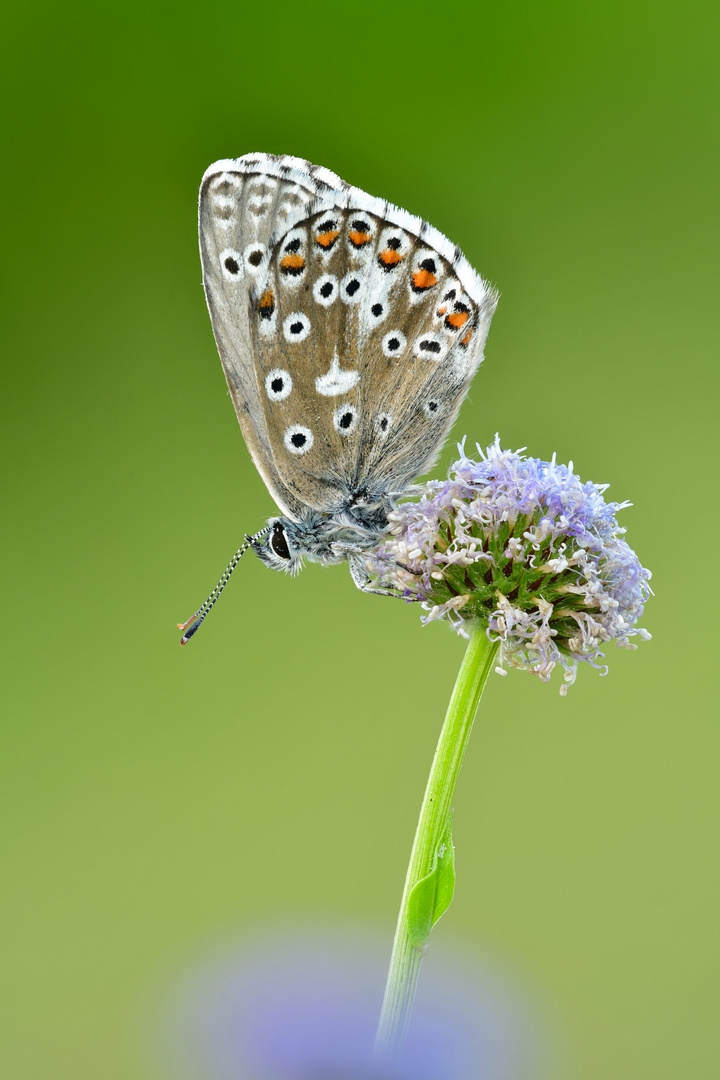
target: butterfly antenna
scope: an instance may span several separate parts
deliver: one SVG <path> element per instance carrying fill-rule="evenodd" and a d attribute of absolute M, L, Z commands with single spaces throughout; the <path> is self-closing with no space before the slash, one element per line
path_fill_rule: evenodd
<path fill-rule="evenodd" d="M 180 641 L 181 646 L 186 644 L 198 630 L 214 605 L 218 600 L 239 560 L 253 543 L 269 532 L 269 526 L 267 526 L 252 536 L 246 535 L 244 544 L 238 549 L 232 558 L 215 587 L 202 605 L 185 623 L 177 624 L 178 629 L 186 631 Z"/>

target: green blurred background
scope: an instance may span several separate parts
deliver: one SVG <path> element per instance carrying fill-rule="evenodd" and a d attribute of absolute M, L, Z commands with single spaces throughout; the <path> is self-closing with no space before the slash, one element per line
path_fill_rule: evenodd
<path fill-rule="evenodd" d="M 567 700 L 522 672 L 490 681 L 455 801 L 459 890 L 435 937 L 494 957 L 529 985 L 560 1053 L 553 1077 L 594 1080 L 717 1076 L 717 750 L 714 608 L 701 583 L 712 582 L 717 499 L 708 489 L 717 415 L 716 307 L 718 143 L 717 6 L 709 3 L 318 4 L 130 3 L 26 5 L 4 15 L 4 421 L 4 659 L 7 665 L 2 763 L 4 1075 L 17 1080 L 165 1080 L 147 1033 L 166 993 L 211 942 L 305 916 L 360 921 L 390 938 L 411 836 L 432 749 L 464 646 L 442 625 L 421 629 L 414 609 L 359 594 L 345 569 L 309 568 L 292 582 L 247 557 L 200 637 L 181 651 L 174 626 L 201 602 L 245 531 L 257 529 L 274 508 L 246 453 L 228 398 L 203 299 L 195 228 L 199 177 L 214 159 L 262 150 L 302 155 L 426 218 L 456 241 L 503 293 L 481 369 L 455 433 L 574 461 L 582 478 L 613 483 L 608 497 L 635 502 L 622 519 L 657 591 L 643 621 L 655 637 L 632 654 L 613 649 L 607 679 L 583 669 Z"/>

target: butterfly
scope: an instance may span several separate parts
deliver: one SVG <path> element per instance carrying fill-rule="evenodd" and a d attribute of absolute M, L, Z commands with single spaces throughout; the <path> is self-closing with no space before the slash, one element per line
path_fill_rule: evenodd
<path fill-rule="evenodd" d="M 331 565 L 347 560 L 354 583 L 365 592 L 373 590 L 365 559 L 388 530 L 388 514 L 399 498 L 412 492 L 412 481 L 433 466 L 479 365 L 498 296 L 447 238 L 419 217 L 350 185 L 329 170 L 294 157 L 252 153 L 234 160 L 220 160 L 206 170 L 199 193 L 199 235 L 204 287 L 214 335 L 241 430 L 252 459 L 281 513 L 241 545 L 206 603 L 183 625 L 182 645 L 197 631 L 248 547 L 270 568 L 296 574 L 305 559 Z"/>

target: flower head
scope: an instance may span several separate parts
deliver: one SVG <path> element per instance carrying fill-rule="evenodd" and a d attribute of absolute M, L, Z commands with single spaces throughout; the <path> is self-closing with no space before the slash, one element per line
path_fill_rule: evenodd
<path fill-rule="evenodd" d="M 502 450 L 497 439 L 475 462 L 465 455 L 464 442 L 457 447 L 462 457 L 451 466 L 448 481 L 430 481 L 422 488 L 420 501 L 399 504 L 390 515 L 390 536 L 367 563 L 381 586 L 397 588 L 409 600 L 420 600 L 426 612 L 423 623 L 445 618 L 464 637 L 475 627 L 485 627 L 489 638 L 501 641 L 500 672 L 511 666 L 527 669 L 546 682 L 558 663 L 564 670 L 563 694 L 574 681 L 579 660 L 600 668 L 601 644 L 614 640 L 620 647 L 635 648 L 630 637 L 650 638 L 649 632 L 635 627 L 650 592 L 649 573 L 623 538 L 625 530 L 617 524 L 616 513 L 629 503 L 609 503 L 602 498 L 607 486 L 584 482 L 567 466 Z"/>

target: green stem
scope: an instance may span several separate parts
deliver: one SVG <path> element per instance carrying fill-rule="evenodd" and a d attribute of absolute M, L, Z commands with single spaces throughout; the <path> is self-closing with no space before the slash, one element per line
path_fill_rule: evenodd
<path fill-rule="evenodd" d="M 387 1054 L 400 1049 L 405 1037 L 412 1010 L 422 959 L 427 951 L 431 926 L 451 900 L 453 877 L 443 891 L 435 889 L 438 882 L 438 859 L 442 860 L 446 842 L 452 848 L 449 838 L 451 805 L 460 768 L 482 692 L 493 665 L 498 645 L 489 641 L 484 629 L 477 629 L 469 642 L 448 708 L 431 768 L 416 831 L 403 893 L 375 1046 L 376 1054 Z M 427 909 L 426 932 L 418 933 L 417 899 L 420 894 Z M 437 890 L 446 892 L 444 905 L 437 900 Z M 445 874 L 453 872 L 451 856 L 447 861 Z M 422 880 L 421 890 L 415 888 Z"/>

